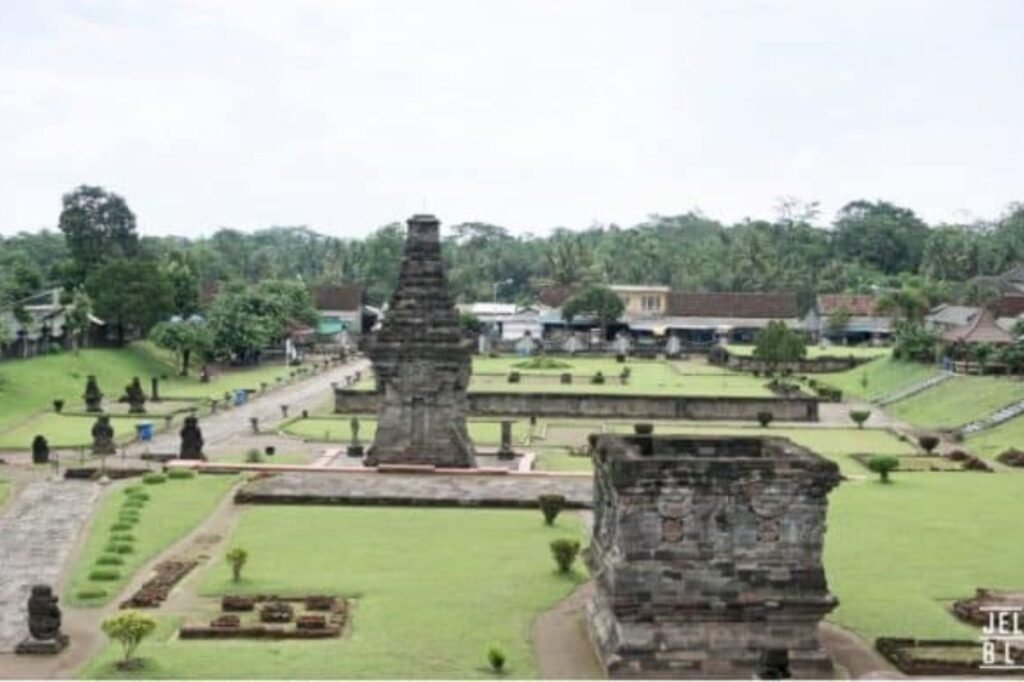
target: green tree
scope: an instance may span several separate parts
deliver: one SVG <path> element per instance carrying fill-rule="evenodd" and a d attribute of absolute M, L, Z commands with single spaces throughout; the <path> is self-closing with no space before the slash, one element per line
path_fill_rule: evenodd
<path fill-rule="evenodd" d="M 893 274 L 905 271 L 916 272 L 920 266 L 929 227 L 909 209 L 901 207 L 882 201 L 872 202 L 859 200 L 848 203 L 840 210 L 834 225 L 836 252 L 843 259 L 858 261 L 872 266 L 887 274 Z"/>
<path fill-rule="evenodd" d="M 209 355 L 213 350 L 213 335 L 208 325 L 202 320 L 184 319 L 178 318 L 173 320 L 158 323 L 150 332 L 150 339 L 159 346 L 175 353 L 181 376 L 188 376 L 191 357 Z"/>
<path fill-rule="evenodd" d="M 991 343 L 982 343 L 972 346 L 971 351 L 972 356 L 979 366 L 979 373 L 984 375 L 986 371 L 989 362 L 996 353 L 996 349 Z"/>
<path fill-rule="evenodd" d="M 123 346 L 129 330 L 134 329 L 144 336 L 152 326 L 169 315 L 173 308 L 173 290 L 165 276 L 154 263 L 141 260 L 118 259 L 110 261 L 92 272 L 85 283 L 85 289 L 91 298 L 96 314 L 106 322 L 116 325 L 118 344 Z"/>
<path fill-rule="evenodd" d="M 878 473 L 882 483 L 890 483 L 890 473 L 899 467 L 899 461 L 896 457 L 890 456 L 874 456 L 868 460 L 868 469 L 873 472 Z"/>
<path fill-rule="evenodd" d="M 65 317 L 66 331 L 70 336 L 73 350 L 77 356 L 81 346 L 85 343 L 90 326 L 93 306 L 91 299 L 83 289 L 78 289 L 74 292 L 70 304 L 66 309 Z"/>
<path fill-rule="evenodd" d="M 118 612 L 104 620 L 101 627 L 103 631 L 108 637 L 121 645 L 124 656 L 122 663 L 122 667 L 131 667 L 135 660 L 134 656 L 139 646 L 156 628 L 156 622 L 151 618 L 136 611 L 128 610 Z"/>
<path fill-rule="evenodd" d="M 172 292 L 173 312 L 184 317 L 191 315 L 199 310 L 198 294 L 200 282 L 198 272 L 190 261 L 186 252 L 180 251 L 173 251 L 164 258 L 160 265 L 160 269 L 167 280 Z"/>
<path fill-rule="evenodd" d="M 59 220 L 59 229 L 64 233 L 70 255 L 74 262 L 78 281 L 82 281 L 97 267 L 109 260 L 133 257 L 139 255 L 139 243 L 134 215 L 123 198 L 100 187 L 83 185 L 64 195 L 62 201 L 63 207 Z"/>
<path fill-rule="evenodd" d="M 231 567 L 233 579 L 234 582 L 239 582 L 241 579 L 241 572 L 248 560 L 248 553 L 245 549 L 236 547 L 230 550 L 226 555 L 226 559 Z"/>
<path fill-rule="evenodd" d="M 769 322 L 767 326 L 755 336 L 755 347 L 753 351 L 753 356 L 766 362 L 770 369 L 774 370 L 781 364 L 795 362 L 806 357 L 806 343 L 803 335 L 796 331 L 788 328 L 785 323 L 779 320 Z"/>
<path fill-rule="evenodd" d="M 576 318 L 582 315 L 590 316 L 600 327 L 602 331 L 602 338 L 607 338 L 607 332 L 609 325 L 617 321 L 624 311 L 624 304 L 618 295 L 609 288 L 602 286 L 590 286 L 569 300 L 562 306 L 562 315 L 565 320 L 570 323 Z"/>

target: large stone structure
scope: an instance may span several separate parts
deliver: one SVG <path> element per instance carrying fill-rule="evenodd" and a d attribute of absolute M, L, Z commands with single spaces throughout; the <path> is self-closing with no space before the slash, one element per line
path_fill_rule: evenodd
<path fill-rule="evenodd" d="M 61 632 L 61 612 L 58 606 L 58 597 L 54 596 L 50 585 L 38 584 L 32 587 L 27 609 L 29 636 L 16 647 L 16 654 L 57 654 L 68 645 L 68 637 Z"/>
<path fill-rule="evenodd" d="M 595 438 L 594 529 L 587 560 L 597 588 L 587 608 L 587 623 L 601 662 L 612 677 L 671 678 L 750 678 L 760 676 L 829 677 L 833 665 L 818 641 L 817 624 L 838 603 L 828 590 L 821 559 L 828 493 L 841 479 L 835 464 L 782 438 L 696 437 L 638 435 L 626 438 L 603 436 Z"/>
<path fill-rule="evenodd" d="M 366 459 L 368 464 L 418 464 L 448 467 L 475 467 L 475 453 L 465 425 L 466 392 L 471 372 L 470 342 L 463 338 L 459 319 L 448 290 L 441 253 L 438 219 L 428 215 L 415 215 L 408 222 L 408 231 L 398 283 L 382 326 L 369 348 L 380 396 L 376 434 Z"/>

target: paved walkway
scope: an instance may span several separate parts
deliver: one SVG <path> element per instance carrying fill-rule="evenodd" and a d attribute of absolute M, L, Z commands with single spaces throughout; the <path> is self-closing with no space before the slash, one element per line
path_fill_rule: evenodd
<path fill-rule="evenodd" d="M 588 509 L 592 504 L 593 489 L 592 476 L 520 474 L 427 473 L 321 472 L 287 472 L 256 480 L 241 489 L 234 500 L 239 503 L 262 504 L 314 504 L 456 506 L 536 507 L 539 494 L 563 494 L 569 506 Z"/>
<path fill-rule="evenodd" d="M 0 520 L 0 615 L 0 653 L 10 653 L 27 634 L 26 613 L 27 599 L 32 585 L 38 583 L 51 584 L 59 592 L 58 580 L 69 554 L 91 514 L 100 494 L 101 487 L 97 483 L 74 481 L 40 481 L 26 485 Z"/>

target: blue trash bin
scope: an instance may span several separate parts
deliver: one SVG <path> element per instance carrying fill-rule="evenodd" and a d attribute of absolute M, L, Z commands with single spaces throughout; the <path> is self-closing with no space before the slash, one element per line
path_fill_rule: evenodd
<path fill-rule="evenodd" d="M 141 422 L 136 425 L 137 435 L 140 441 L 151 441 L 153 437 L 153 424 L 150 422 Z"/>
<path fill-rule="evenodd" d="M 235 406 L 240 406 L 246 403 L 247 393 L 244 389 L 236 389 L 234 392 L 234 402 Z"/>

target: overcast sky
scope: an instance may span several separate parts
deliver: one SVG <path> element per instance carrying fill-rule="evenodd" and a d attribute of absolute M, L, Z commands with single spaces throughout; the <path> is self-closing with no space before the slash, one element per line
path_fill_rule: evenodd
<path fill-rule="evenodd" d="M 425 208 L 448 224 L 479 219 L 522 231 L 545 232 L 553 226 L 583 228 L 595 221 L 632 225 L 651 213 L 674 214 L 696 208 L 725 221 L 772 214 L 778 196 L 820 200 L 827 217 L 851 198 L 883 198 L 909 206 L 931 221 L 997 216 L 1011 200 L 1024 200 L 1024 2 L 866 0 L 605 2 L 601 0 L 342 2 L 171 0 L 128 2 L 9 0 L 0 13 L 0 233 L 56 226 L 62 194 L 80 183 L 99 184 L 128 198 L 143 233 L 210 234 L 221 225 L 250 230 L 273 225 L 305 225 L 336 236 L 356 236 Z"/>

